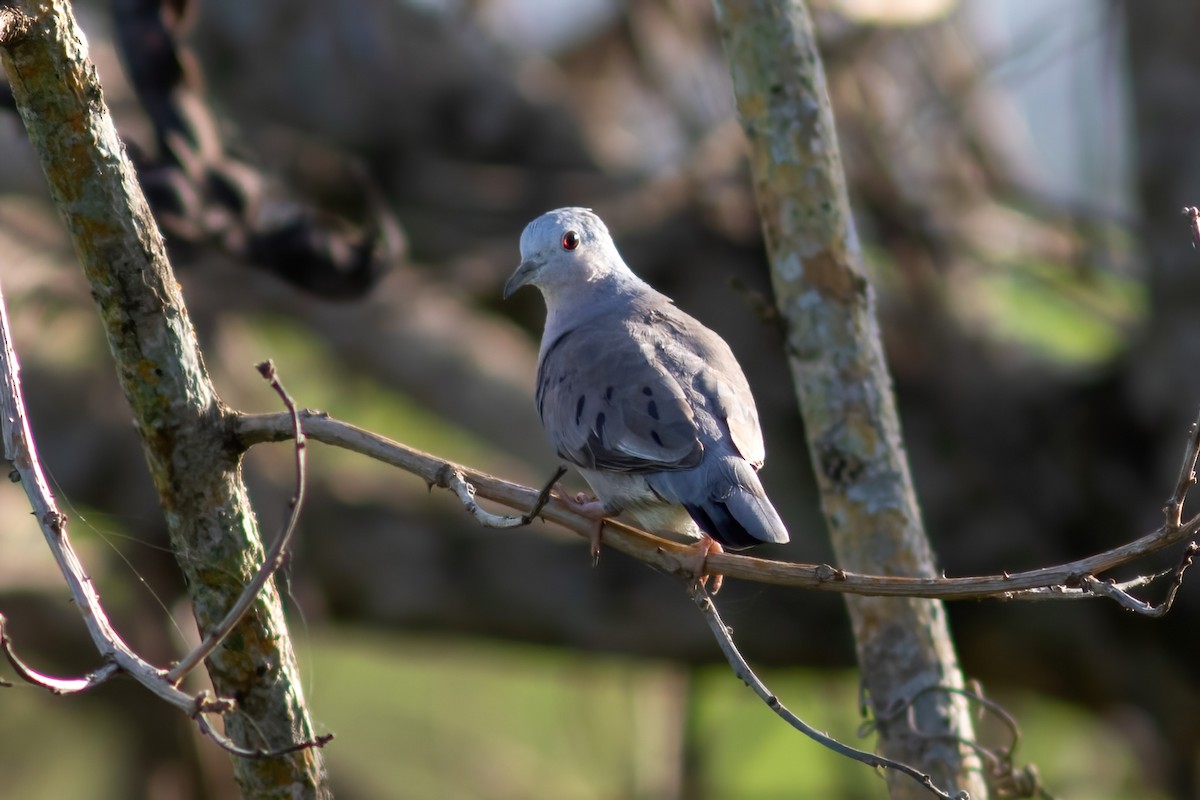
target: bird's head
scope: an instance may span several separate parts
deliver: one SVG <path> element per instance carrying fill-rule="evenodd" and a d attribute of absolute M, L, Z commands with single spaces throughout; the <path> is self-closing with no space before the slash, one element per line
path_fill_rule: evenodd
<path fill-rule="evenodd" d="M 503 295 L 506 299 L 523 286 L 532 285 L 540 289 L 549 304 L 558 297 L 572 293 L 603 279 L 637 280 L 621 258 L 603 221 L 588 209 L 572 207 L 547 212 L 528 224 L 520 237 L 521 263 L 505 285 Z"/>

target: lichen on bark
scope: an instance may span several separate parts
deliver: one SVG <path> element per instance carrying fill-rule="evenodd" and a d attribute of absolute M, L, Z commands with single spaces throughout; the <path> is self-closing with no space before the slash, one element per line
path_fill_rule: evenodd
<path fill-rule="evenodd" d="M 13 6 L 29 17 L 28 30 L 1 50 L 13 95 L 98 306 L 121 384 L 127 396 L 201 630 L 220 619 L 257 568 L 264 554 L 256 522 L 240 474 L 239 457 L 231 432 L 233 413 L 222 404 L 211 383 L 161 237 L 104 103 L 100 82 L 88 57 L 86 41 L 65 0 L 28 0 Z M 277 748 L 313 736 L 279 596 L 270 582 L 232 636 L 206 662 L 216 692 L 238 700 L 238 709 L 226 719 L 226 732 L 235 742 L 250 749 Z M 246 797 L 324 797 L 329 794 L 320 750 L 309 748 L 276 759 L 234 759 L 235 774 Z"/>

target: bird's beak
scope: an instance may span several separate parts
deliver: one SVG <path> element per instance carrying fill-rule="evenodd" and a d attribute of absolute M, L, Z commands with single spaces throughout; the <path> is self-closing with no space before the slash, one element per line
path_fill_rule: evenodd
<path fill-rule="evenodd" d="M 536 274 L 539 268 L 543 265 L 539 262 L 530 259 L 522 262 L 505 284 L 503 292 L 503 299 L 507 299 L 516 291 L 529 283 Z"/>

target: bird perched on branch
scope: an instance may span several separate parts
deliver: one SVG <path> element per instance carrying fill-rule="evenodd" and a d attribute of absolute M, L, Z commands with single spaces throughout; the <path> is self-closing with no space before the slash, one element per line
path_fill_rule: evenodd
<path fill-rule="evenodd" d="M 709 553 L 743 548 L 763 542 L 787 543 L 789 534 L 757 478 L 766 454 L 755 405 L 747 382 L 728 345 L 718 335 L 675 306 L 672 301 L 636 276 L 622 260 L 602 219 L 584 208 L 562 208 L 537 217 L 520 236 L 521 263 L 503 288 L 505 298 L 527 284 L 539 288 L 548 308 L 538 363 L 536 405 L 548 436 L 558 455 L 577 467 L 596 495 L 596 499 L 574 498 L 576 509 L 597 521 L 592 538 L 592 556 L 597 557 L 602 518 L 623 516 L 648 531 L 695 537 L 695 575 L 705 583 L 704 561 Z"/>

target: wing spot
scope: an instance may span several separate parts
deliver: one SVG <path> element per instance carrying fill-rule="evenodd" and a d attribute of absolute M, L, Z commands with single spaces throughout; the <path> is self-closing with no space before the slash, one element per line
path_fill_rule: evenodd
<path fill-rule="evenodd" d="M 659 415 L 656 403 L 655 401 L 651 400 L 648 405 L 647 409 L 649 414 L 651 418 L 655 420 L 659 420 Z"/>
<path fill-rule="evenodd" d="M 598 438 L 603 439 L 603 432 L 606 420 L 606 415 L 602 412 L 597 414 L 595 422 L 595 431 Z"/>
<path fill-rule="evenodd" d="M 658 446 L 664 446 L 661 438 L 657 431 L 653 430 L 651 432 L 651 437 Z"/>
<path fill-rule="evenodd" d="M 648 386 L 643 386 L 642 393 L 647 396 L 653 396 L 653 392 L 652 388 Z"/>
<path fill-rule="evenodd" d="M 606 401 L 611 401 L 613 396 L 614 391 L 614 387 L 610 386 L 606 388 L 605 397 Z"/>
<path fill-rule="evenodd" d="M 585 404 L 585 395 L 580 395 L 577 402 L 575 413 L 575 422 L 577 426 L 580 423 Z"/>

